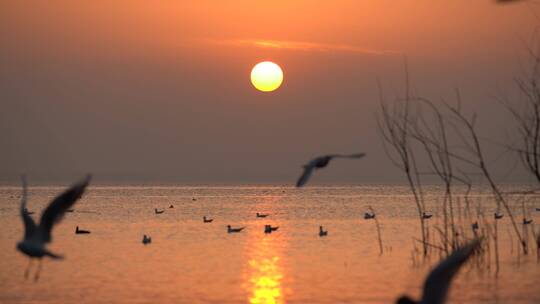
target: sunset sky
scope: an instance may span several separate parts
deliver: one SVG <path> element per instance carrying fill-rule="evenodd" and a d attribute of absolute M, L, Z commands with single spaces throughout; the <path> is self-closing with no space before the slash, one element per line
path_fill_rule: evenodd
<path fill-rule="evenodd" d="M 513 79 L 525 71 L 527 61 L 525 48 L 538 24 L 536 3 L 528 1 L 500 6 L 489 0 L 270 1 L 1 1 L 0 10 L 0 181 L 16 182 L 20 173 L 27 173 L 31 180 L 46 182 L 70 180 L 86 172 L 92 172 L 98 181 L 125 182 L 242 183 L 293 183 L 303 163 L 320 154 L 366 152 L 366 159 L 351 162 L 337 161 L 313 181 L 355 183 L 401 181 L 401 175 L 386 160 L 375 120 L 379 105 L 377 79 L 382 83 L 384 93 L 389 99 L 403 91 L 405 56 L 408 63 L 414 91 L 436 100 L 452 98 L 455 88 L 461 89 L 465 107 L 477 111 L 485 136 L 502 136 L 510 127 L 495 99 L 499 95 L 517 96 Z M 249 80 L 251 67 L 265 59 L 279 64 L 284 72 L 284 84 L 275 92 L 265 93 L 255 90 Z"/>

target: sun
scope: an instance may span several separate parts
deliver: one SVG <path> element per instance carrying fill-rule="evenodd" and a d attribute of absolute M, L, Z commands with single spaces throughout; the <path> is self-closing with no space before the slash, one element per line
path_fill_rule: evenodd
<path fill-rule="evenodd" d="M 272 62 L 268 61 L 264 61 L 259 63 L 254 66 L 251 72 L 251 81 L 254 87 L 259 90 L 263 92 L 268 92 L 273 91 L 279 88 L 283 81 L 283 72 L 281 68 L 276 64 Z"/>

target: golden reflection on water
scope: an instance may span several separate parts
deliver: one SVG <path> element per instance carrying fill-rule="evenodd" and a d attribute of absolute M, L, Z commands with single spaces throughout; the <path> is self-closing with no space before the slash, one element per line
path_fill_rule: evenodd
<path fill-rule="evenodd" d="M 284 303 L 281 283 L 283 276 L 279 266 L 279 256 L 274 256 L 272 257 L 265 258 L 258 260 L 254 259 L 249 261 L 249 265 L 252 271 L 250 279 L 251 291 L 251 295 L 249 299 L 249 303 L 256 304 L 273 304 Z"/>
<path fill-rule="evenodd" d="M 249 245 L 246 249 L 248 257 L 248 263 L 247 268 L 248 277 L 246 283 L 249 295 L 249 303 L 254 304 L 280 304 L 285 303 L 282 284 L 284 277 L 281 252 L 287 240 L 281 235 L 279 231 L 267 235 L 263 233 L 263 225 L 268 224 L 277 225 L 271 221 L 259 221 L 261 228 L 250 230 Z M 264 200 L 264 203 L 271 203 L 276 199 L 270 197 Z"/>

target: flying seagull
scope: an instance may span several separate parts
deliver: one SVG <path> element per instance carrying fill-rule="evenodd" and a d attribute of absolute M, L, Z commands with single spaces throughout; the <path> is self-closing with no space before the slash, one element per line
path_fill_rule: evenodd
<path fill-rule="evenodd" d="M 312 173 L 314 169 L 318 169 L 326 167 L 333 158 L 361 158 L 365 156 L 365 153 L 359 153 L 357 154 L 343 155 L 337 154 L 322 156 L 316 158 L 310 161 L 310 162 L 303 166 L 304 170 L 302 174 L 298 180 L 297 179 L 296 187 L 301 187 L 306 184 Z"/>
<path fill-rule="evenodd" d="M 396 302 L 398 304 L 441 304 L 445 303 L 452 279 L 460 268 L 480 245 L 480 239 L 476 239 L 461 248 L 455 251 L 432 270 L 426 279 L 424 284 L 422 297 L 419 302 L 413 300 L 407 296 L 400 297 Z"/>
<path fill-rule="evenodd" d="M 25 272 L 25 278 L 27 278 L 32 264 L 33 258 L 37 258 L 39 262 L 38 267 L 34 279 L 38 280 L 41 269 L 42 257 L 48 256 L 54 259 L 62 259 L 62 256 L 51 252 L 45 248 L 46 244 L 52 241 L 51 231 L 54 225 L 60 221 L 67 210 L 74 205 L 77 200 L 81 197 L 90 181 L 90 174 L 86 178 L 72 186 L 54 199 L 42 213 L 39 225 L 36 225 L 32 217 L 25 212 L 27 200 L 27 183 L 25 177 L 22 178 L 23 190 L 21 201 L 20 214 L 22 218 L 24 226 L 24 236 L 23 240 L 17 243 L 17 249 L 31 259 Z"/>
<path fill-rule="evenodd" d="M 496 0 L 496 2 L 503 4 L 514 2 L 522 1 L 520 0 Z"/>

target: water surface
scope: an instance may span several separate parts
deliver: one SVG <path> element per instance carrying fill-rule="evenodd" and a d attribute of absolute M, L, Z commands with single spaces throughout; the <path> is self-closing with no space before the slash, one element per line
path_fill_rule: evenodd
<path fill-rule="evenodd" d="M 22 236 L 22 224 L 18 214 L 20 187 L 0 187 L 0 222 L 2 226 L 0 237 L 0 303 L 391 303 L 404 292 L 418 297 L 425 276 L 431 266 L 439 260 L 439 254 L 433 254 L 429 260 L 423 261 L 412 252 L 420 247 L 412 238 L 419 238 L 419 227 L 414 205 L 406 187 L 392 186 L 311 187 L 300 189 L 278 186 L 122 187 L 92 186 L 86 195 L 54 230 L 51 251 L 66 255 L 65 261 L 44 260 L 41 279 L 35 283 L 22 277 L 29 260 L 15 250 L 15 244 Z M 493 261 L 482 267 L 467 266 L 458 274 L 450 295 L 451 303 L 540 303 L 540 268 L 535 252 L 527 256 L 518 256 L 507 216 L 499 224 L 500 249 L 500 268 L 497 275 Z M 38 214 L 62 187 L 31 187 L 28 208 Z M 440 194 L 437 189 L 428 190 L 427 203 L 434 216 L 429 225 L 441 224 Z M 362 216 L 369 204 L 374 208 L 381 225 L 384 254 L 380 254 L 374 221 L 363 220 Z M 489 215 L 495 206 L 485 193 L 474 200 Z M 226 234 L 227 224 L 247 227 L 242 233 Z M 267 235 L 262 232 L 265 224 L 281 227 L 277 232 Z M 74 235 L 75 225 L 92 231 L 91 235 Z M 527 206 L 536 223 L 540 223 L 539 212 L 534 212 L 534 201 Z M 325 239 L 318 236 L 318 225 L 323 225 L 330 233 Z M 148 247 L 141 244 L 143 234 L 151 235 L 153 242 Z M 255 218 L 255 212 L 270 213 L 268 218 Z M 205 215 L 215 220 L 205 225 L 201 219 Z M 166 209 L 163 214 L 154 215 L 154 208 Z M 461 212 L 455 218 L 469 225 Z"/>

